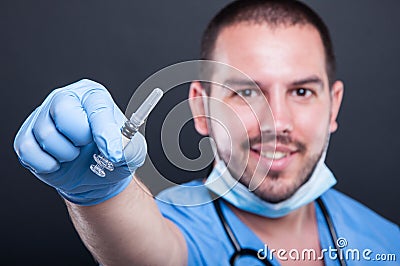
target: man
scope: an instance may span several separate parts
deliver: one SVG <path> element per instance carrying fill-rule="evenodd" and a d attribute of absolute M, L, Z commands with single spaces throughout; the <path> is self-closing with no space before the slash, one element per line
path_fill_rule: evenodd
<path fill-rule="evenodd" d="M 221 11 L 210 24 L 203 37 L 202 56 L 236 68 L 248 75 L 258 85 L 240 80 L 230 80 L 223 86 L 195 81 L 191 84 L 189 98 L 197 132 L 214 138 L 217 152 L 214 168 L 200 190 L 194 194 L 187 189 L 179 187 L 162 192 L 157 202 L 133 180 L 131 172 L 143 164 L 146 148 L 144 138 L 137 133 L 125 149 L 125 159 L 123 159 L 120 128 L 126 118 L 115 105 L 106 89 L 98 83 L 84 80 L 54 91 L 27 119 L 16 136 L 15 149 L 22 164 L 29 168 L 38 178 L 52 186 L 64 197 L 73 222 L 83 241 L 97 260 L 104 265 L 230 265 L 252 265 L 268 261 L 273 265 L 336 265 L 344 259 L 350 265 L 374 263 L 375 254 L 398 254 L 400 234 L 397 226 L 385 220 L 365 207 L 330 188 L 335 182 L 333 175 L 323 163 L 330 134 L 337 129 L 336 121 L 343 94 L 343 82 L 334 80 L 335 64 L 332 47 L 327 29 L 315 13 L 301 3 L 294 1 L 268 1 L 248 0 L 234 2 Z M 115 164 L 116 169 L 104 178 L 97 177 L 87 167 L 98 150 Z M 216 201 L 190 207 L 168 204 L 182 198 L 199 198 L 204 201 L 210 201 L 212 197 L 222 197 Z M 202 185 L 202 181 L 194 180 L 187 187 Z M 353 258 L 346 256 L 346 242 Z M 301 256 L 304 250 L 311 256 Z"/>

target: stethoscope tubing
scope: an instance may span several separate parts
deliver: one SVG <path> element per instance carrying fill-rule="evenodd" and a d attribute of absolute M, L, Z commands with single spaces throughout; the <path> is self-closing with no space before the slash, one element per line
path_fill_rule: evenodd
<path fill-rule="evenodd" d="M 245 249 L 241 248 L 240 244 L 228 222 L 223 214 L 220 204 L 220 199 L 216 198 L 213 202 L 215 208 L 218 216 L 221 222 L 225 232 L 227 236 L 235 250 L 234 254 L 230 257 L 230 265 L 234 265 L 235 261 L 242 256 L 251 256 L 256 258 L 264 264 L 264 265 L 271 266 L 273 265 L 265 258 L 263 259 L 258 256 L 258 251 L 251 249 Z M 322 199 L 319 197 L 316 201 L 322 212 L 325 220 L 328 226 L 331 238 L 335 246 L 336 250 L 341 250 L 338 246 L 338 235 L 335 229 L 333 222 L 325 205 Z M 341 266 L 345 266 L 347 265 L 345 260 L 342 256 L 338 256 L 339 262 Z"/>

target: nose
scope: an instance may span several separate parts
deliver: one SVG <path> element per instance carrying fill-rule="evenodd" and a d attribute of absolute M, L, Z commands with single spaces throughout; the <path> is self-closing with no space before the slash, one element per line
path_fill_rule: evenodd
<path fill-rule="evenodd" d="M 290 106 L 286 103 L 284 95 L 277 92 L 271 92 L 267 97 L 268 102 L 270 110 L 271 110 L 274 123 L 275 129 L 277 135 L 283 134 L 284 135 L 290 134 L 293 130 L 293 124 L 291 111 Z"/>

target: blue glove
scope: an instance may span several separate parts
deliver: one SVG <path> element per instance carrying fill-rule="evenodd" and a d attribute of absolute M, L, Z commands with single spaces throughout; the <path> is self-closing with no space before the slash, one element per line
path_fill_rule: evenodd
<path fill-rule="evenodd" d="M 45 100 L 26 120 L 17 134 L 14 143 L 14 148 L 21 163 L 42 181 L 55 188 L 65 198 L 74 203 L 87 206 L 100 203 L 120 193 L 131 181 L 133 172 L 144 163 L 147 151 L 145 139 L 140 133 L 136 133 L 123 152 L 121 132 L 120 130 L 126 119 L 123 113 L 114 103 L 110 94 L 101 84 L 88 80 L 82 80 L 65 87 L 54 90 Z M 88 168 L 94 161 L 92 155 L 100 152 L 114 164 L 115 168 L 113 172 L 107 172 L 105 179 L 96 175 Z"/>

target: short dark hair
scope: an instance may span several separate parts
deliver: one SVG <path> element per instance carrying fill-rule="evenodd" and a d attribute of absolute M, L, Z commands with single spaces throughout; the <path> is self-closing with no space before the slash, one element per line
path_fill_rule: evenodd
<path fill-rule="evenodd" d="M 225 27 L 244 22 L 248 23 L 261 24 L 265 23 L 274 27 L 281 26 L 310 25 L 316 28 L 319 33 L 324 46 L 325 54 L 326 69 L 330 88 L 335 78 L 336 66 L 336 61 L 329 31 L 325 24 L 318 14 L 305 4 L 295 0 L 238 0 L 229 4 L 220 11 L 209 23 L 203 34 L 201 44 L 201 58 L 204 60 L 212 60 L 216 42 L 219 34 Z"/>

